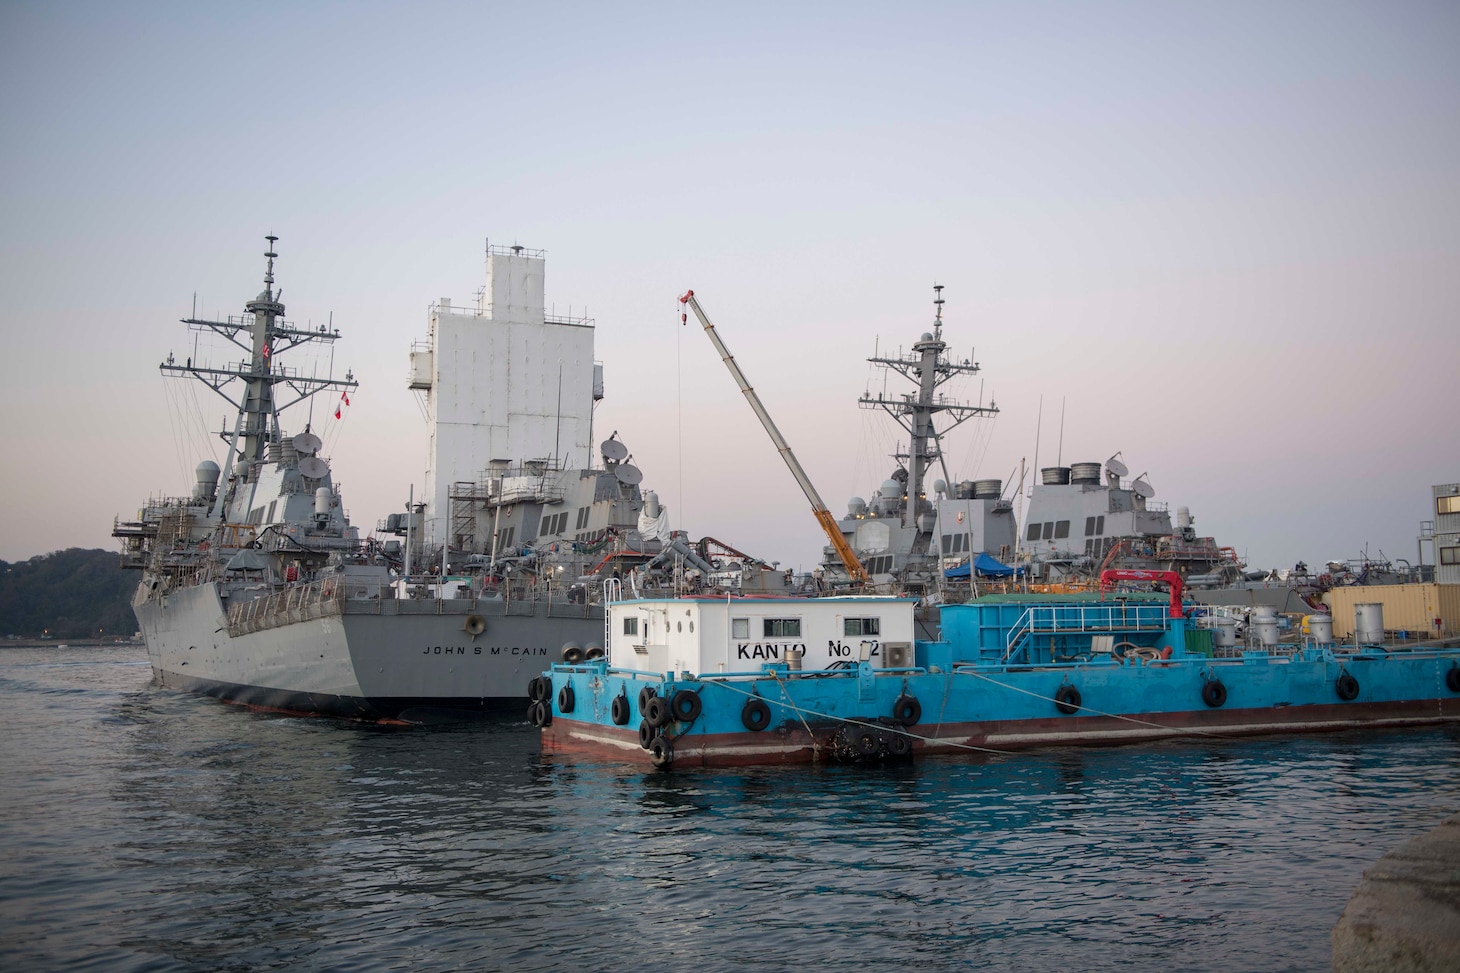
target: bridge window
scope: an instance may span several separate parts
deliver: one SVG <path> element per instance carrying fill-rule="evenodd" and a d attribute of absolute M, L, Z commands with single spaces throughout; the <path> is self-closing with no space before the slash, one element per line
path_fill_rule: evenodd
<path fill-rule="evenodd" d="M 1041 523 L 1029 523 L 1027 533 L 1027 540 L 1032 541 L 1037 541 L 1041 539 Z"/>
<path fill-rule="evenodd" d="M 876 617 L 869 618 L 844 618 L 844 635 L 849 637 L 870 636 L 880 635 L 880 618 Z"/>
<path fill-rule="evenodd" d="M 1095 524 L 1096 518 L 1092 516 L 1086 518 L 1084 534 L 1087 537 L 1093 536 L 1095 532 Z M 1087 543 L 1087 554 L 1089 546 Z"/>
<path fill-rule="evenodd" d="M 1068 538 L 1070 530 L 1070 521 L 1064 520 L 1056 523 L 1054 537 L 1058 539 Z"/>
<path fill-rule="evenodd" d="M 1095 534 L 1099 536 L 1104 534 L 1105 520 L 1104 515 L 1099 515 L 1096 520 L 1096 525 Z"/>
<path fill-rule="evenodd" d="M 764 618 L 763 623 L 763 637 L 770 638 L 801 638 L 801 618 Z"/>

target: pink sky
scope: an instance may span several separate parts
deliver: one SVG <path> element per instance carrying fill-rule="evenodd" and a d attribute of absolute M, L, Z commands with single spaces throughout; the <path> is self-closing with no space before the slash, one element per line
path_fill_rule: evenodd
<path fill-rule="evenodd" d="M 856 407 L 875 347 L 907 346 L 929 327 L 931 284 L 946 284 L 946 339 L 984 364 L 982 389 L 1004 412 L 949 443 L 956 478 L 1001 477 L 1033 458 L 1042 397 L 1041 466 L 1054 460 L 1063 402 L 1063 461 L 1101 461 L 1117 451 L 1173 505 L 1190 506 L 1199 526 L 1263 567 L 1380 553 L 1413 560 L 1431 483 L 1460 481 L 1457 308 L 1460 291 L 1460 10 L 1449 4 L 839 6 L 835 18 L 768 5 L 704 15 L 680 7 L 580 8 L 573 14 L 442 6 L 405 20 L 395 8 L 192 7 L 15 4 L 0 8 L 5 356 L 0 357 L 0 558 L 14 560 L 68 546 L 111 547 L 110 525 L 150 495 L 184 494 L 209 442 L 195 431 L 225 411 L 202 390 L 166 389 L 157 362 L 192 350 L 181 316 L 237 313 L 261 286 L 263 234 L 280 235 L 278 273 L 291 319 L 339 326 L 336 368 L 352 367 L 363 385 L 328 447 L 353 520 L 367 530 L 423 484 L 426 432 L 406 382 L 407 353 L 438 296 L 465 303 L 482 283 L 483 239 L 546 248 L 548 301 L 593 315 L 608 388 L 597 428 L 619 432 L 680 526 L 790 566 L 814 567 L 824 541 L 805 502 L 702 332 L 678 326 L 676 295 L 692 286 L 835 514 L 851 495 L 867 496 L 890 470 L 891 421 Z"/>

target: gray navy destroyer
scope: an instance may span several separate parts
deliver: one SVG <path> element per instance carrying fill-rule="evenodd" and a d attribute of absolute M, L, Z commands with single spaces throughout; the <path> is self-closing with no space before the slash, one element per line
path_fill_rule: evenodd
<path fill-rule="evenodd" d="M 132 602 L 156 680 L 164 686 L 264 708 L 365 719 L 413 721 L 519 705 L 527 679 L 555 661 L 595 657 L 604 644 L 602 590 L 674 588 L 693 575 L 749 586 L 779 577 L 751 557 L 667 530 L 665 514 L 615 433 L 600 446 L 600 466 L 586 452 L 485 460 L 473 480 L 460 479 L 466 455 L 448 464 L 438 448 L 431 461 L 443 503 L 438 514 L 430 501 L 410 504 L 363 538 L 347 516 L 320 437 L 307 426 L 291 436 L 280 421 L 284 411 L 328 390 L 346 396 L 358 385 L 348 371 L 343 379 L 308 377 L 282 363 L 290 350 L 335 342 L 338 330 L 290 324 L 274 280 L 275 240 L 271 235 L 263 290 L 239 315 L 220 320 L 183 319 L 192 331 L 227 340 L 243 351 L 243 359 L 221 368 L 168 356 L 161 372 L 202 382 L 233 405 L 237 418 L 220 433 L 228 448 L 223 466 L 204 459 L 190 495 L 151 499 L 133 519 L 115 522 L 124 566 L 143 572 Z M 508 288 L 525 265 L 541 283 L 541 255 L 488 249 L 488 287 Z M 592 365 L 592 322 L 556 320 L 542 314 L 538 297 L 537 332 L 570 330 L 586 348 L 594 388 L 581 392 L 589 415 L 601 389 L 601 367 Z M 434 342 L 439 319 L 459 319 L 478 331 L 508 328 L 486 309 L 463 316 L 447 306 L 432 318 Z M 442 368 L 422 379 L 420 349 L 412 353 L 412 387 L 444 385 Z M 432 426 L 433 449 L 447 426 Z"/>

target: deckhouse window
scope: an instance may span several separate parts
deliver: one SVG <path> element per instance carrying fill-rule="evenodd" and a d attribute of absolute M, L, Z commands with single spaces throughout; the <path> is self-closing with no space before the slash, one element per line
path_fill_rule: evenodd
<path fill-rule="evenodd" d="M 1460 513 L 1460 495 L 1454 495 L 1450 496 L 1437 497 L 1437 514 L 1442 515 L 1449 514 Z"/>
<path fill-rule="evenodd" d="M 868 618 L 844 618 L 844 635 L 849 637 L 872 636 L 880 635 L 880 618 L 876 617 Z"/>
<path fill-rule="evenodd" d="M 763 637 L 770 638 L 801 638 L 801 618 L 764 618 L 763 623 Z"/>
<path fill-rule="evenodd" d="M 639 633 L 639 620 L 637 616 L 625 616 L 623 619 L 623 634 L 627 636 L 637 636 Z"/>
<path fill-rule="evenodd" d="M 1460 564 L 1460 547 L 1446 547 L 1440 549 L 1440 563 L 1443 565 L 1455 565 Z"/>
<path fill-rule="evenodd" d="M 749 618 L 735 618 L 731 620 L 731 635 L 733 639 L 749 639 Z"/>

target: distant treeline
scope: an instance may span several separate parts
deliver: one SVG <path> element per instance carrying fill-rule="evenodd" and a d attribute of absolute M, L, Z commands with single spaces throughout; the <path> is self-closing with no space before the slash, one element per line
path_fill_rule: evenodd
<path fill-rule="evenodd" d="M 72 548 L 14 563 L 0 561 L 0 639 L 10 634 L 33 639 L 46 635 L 65 639 L 131 637 L 138 628 L 129 603 L 140 577 L 138 572 L 121 569 L 116 551 Z"/>

